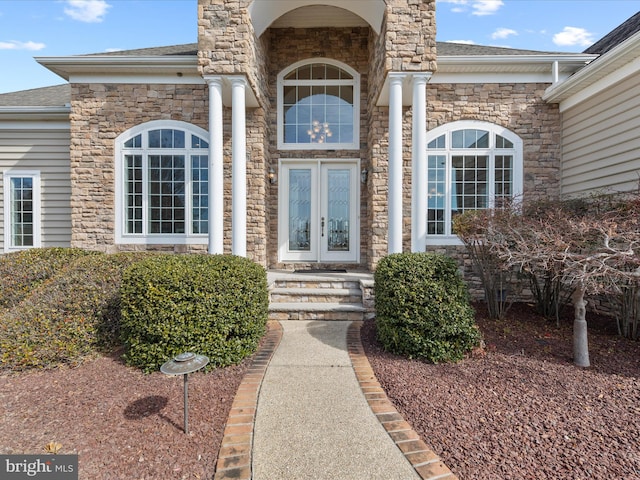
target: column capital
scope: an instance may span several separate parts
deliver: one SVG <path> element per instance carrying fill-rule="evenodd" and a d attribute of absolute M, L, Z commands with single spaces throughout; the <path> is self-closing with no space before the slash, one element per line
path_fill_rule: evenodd
<path fill-rule="evenodd" d="M 232 86 L 236 86 L 241 85 L 244 87 L 248 86 L 248 83 L 246 77 L 242 75 L 232 75 L 225 77 L 228 79 Z"/>
<path fill-rule="evenodd" d="M 221 86 L 223 83 L 223 76 L 217 75 L 204 75 L 203 78 L 208 85 L 215 84 L 217 84 Z"/>
<path fill-rule="evenodd" d="M 402 81 L 409 75 L 405 72 L 389 72 L 387 75 L 389 81 L 393 81 L 395 82 Z"/>
<path fill-rule="evenodd" d="M 414 73 L 411 75 L 414 85 L 422 85 L 426 84 L 430 80 L 432 76 L 432 72 L 421 72 L 419 73 Z"/>

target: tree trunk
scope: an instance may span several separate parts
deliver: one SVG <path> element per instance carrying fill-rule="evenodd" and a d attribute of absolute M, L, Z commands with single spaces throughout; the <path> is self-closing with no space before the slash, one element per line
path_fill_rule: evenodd
<path fill-rule="evenodd" d="M 573 346 L 574 362 L 578 367 L 590 367 L 588 343 L 588 337 L 586 317 L 586 300 L 584 299 L 585 291 L 584 287 L 580 286 L 574 292 L 572 299 L 574 306 Z"/>

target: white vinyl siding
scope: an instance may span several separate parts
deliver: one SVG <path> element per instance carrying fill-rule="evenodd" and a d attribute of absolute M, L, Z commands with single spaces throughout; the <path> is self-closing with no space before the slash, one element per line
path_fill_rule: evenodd
<path fill-rule="evenodd" d="M 566 197 L 575 197 L 587 195 L 594 192 L 628 191 L 637 189 L 640 178 L 640 78 L 632 77 L 563 112 L 563 123 L 562 146 L 563 150 L 562 171 L 562 195 Z"/>
<path fill-rule="evenodd" d="M 27 128 L 19 130 L 0 128 L 0 175 L 14 171 L 27 172 L 40 172 L 41 228 L 41 247 L 69 247 L 71 242 L 71 216 L 70 199 L 71 193 L 70 170 L 70 135 L 67 129 L 31 129 Z M 0 251 L 5 251 L 4 236 L 5 222 L 3 205 L 0 209 Z M 0 199 L 4 199 L 4 182 L 0 182 Z"/>

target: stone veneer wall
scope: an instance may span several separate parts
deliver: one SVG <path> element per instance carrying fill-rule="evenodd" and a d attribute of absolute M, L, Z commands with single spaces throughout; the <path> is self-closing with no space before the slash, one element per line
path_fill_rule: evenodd
<path fill-rule="evenodd" d="M 198 59 L 200 71 L 204 75 L 217 75 L 244 74 L 262 106 L 266 106 L 266 85 L 263 81 L 266 77 L 266 44 L 261 40 L 256 38 L 248 9 L 253 0 L 198 0 Z"/>
<path fill-rule="evenodd" d="M 268 145 L 270 134 L 267 122 L 270 117 L 270 105 L 268 89 L 268 43 L 264 37 L 256 38 L 248 9 L 251 0 L 198 0 L 198 62 L 201 75 L 244 75 L 260 106 L 246 111 L 247 152 L 248 156 L 247 169 L 247 253 L 248 257 L 263 265 L 267 266 L 267 239 L 269 226 L 272 220 L 267 211 L 267 203 L 264 199 L 272 195 L 274 190 L 268 181 L 268 168 L 270 156 Z M 230 118 L 227 114 L 224 127 L 225 151 L 225 219 L 230 219 L 232 202 L 231 189 Z M 225 220 L 225 252 L 230 254 L 231 234 L 231 221 Z"/>
<path fill-rule="evenodd" d="M 386 255 L 388 250 L 388 151 L 389 111 L 388 106 L 380 107 L 376 105 L 387 74 L 393 71 L 410 73 L 425 72 L 433 72 L 437 69 L 436 58 L 436 34 L 435 1 L 407 0 L 387 0 L 386 14 L 379 36 L 372 33 L 370 55 L 369 95 L 367 99 L 367 122 L 369 134 L 370 162 L 366 198 L 369 214 L 366 223 L 370 238 L 366 246 L 368 250 L 368 269 L 373 270 L 380 258 Z M 405 166 L 404 179 L 404 238 L 409 240 L 409 245 L 405 245 L 405 251 L 410 249 L 410 211 L 411 115 L 411 108 L 403 108 L 403 161 Z"/>
<path fill-rule="evenodd" d="M 427 84 L 427 130 L 458 120 L 476 120 L 489 122 L 505 127 L 521 137 L 523 141 L 524 169 L 524 200 L 552 199 L 559 198 L 560 164 L 561 153 L 560 134 L 561 125 L 558 105 L 545 103 L 541 98 L 548 84 Z"/>
<path fill-rule="evenodd" d="M 145 249 L 144 246 L 114 245 L 115 193 L 115 176 L 114 141 L 118 135 L 130 128 L 149 121 L 165 119 L 185 121 L 207 130 L 208 116 L 207 87 L 194 85 L 88 84 L 73 84 L 70 116 L 71 136 L 71 174 L 72 246 L 110 252 L 121 250 Z M 206 250 L 206 246 L 170 246 L 149 247 L 158 250 L 196 251 Z"/>
<path fill-rule="evenodd" d="M 334 159 L 338 158 L 353 159 L 361 159 L 361 168 L 370 168 L 368 160 L 370 153 L 368 143 L 367 113 L 369 50 L 369 28 L 318 28 L 298 29 L 289 28 L 285 29 L 270 29 L 264 34 L 269 36 L 269 95 L 271 103 L 269 123 L 270 127 L 269 138 L 271 165 L 277 171 L 279 159 L 299 158 L 304 159 Z M 361 75 L 360 110 L 360 150 L 277 150 L 277 114 L 276 110 L 277 92 L 277 77 L 280 72 L 297 61 L 315 58 L 328 58 L 343 62 L 358 71 Z M 277 212 L 278 208 L 277 185 L 272 185 L 268 201 L 269 216 L 271 220 L 269 226 L 269 267 L 286 267 L 278 263 L 278 235 Z M 359 183 L 361 187 L 361 264 L 366 265 L 369 240 L 366 228 L 367 206 L 364 187 Z"/>

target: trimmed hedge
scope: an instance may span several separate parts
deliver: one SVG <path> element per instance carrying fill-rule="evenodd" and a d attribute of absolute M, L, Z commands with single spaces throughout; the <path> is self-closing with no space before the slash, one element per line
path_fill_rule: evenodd
<path fill-rule="evenodd" d="M 148 372 L 158 370 L 161 365 L 178 354 L 189 351 L 208 356 L 210 360 L 210 368 L 234 364 L 253 353 L 265 331 L 268 312 L 268 295 L 265 269 L 248 259 L 234 256 L 214 255 L 160 255 L 131 266 L 125 273 L 121 289 L 122 309 L 122 340 L 125 345 L 125 361 Z"/>
<path fill-rule="evenodd" d="M 411 358 L 423 359 L 435 363 L 457 361 L 463 358 L 467 352 L 479 344 L 480 334 L 474 323 L 474 312 L 469 303 L 468 291 L 454 260 L 443 255 L 427 253 L 401 253 L 388 255 L 380 261 L 375 272 L 375 299 L 377 336 L 385 350 Z"/>
<path fill-rule="evenodd" d="M 0 256 L 0 308 L 9 308 L 16 305 L 32 292 L 34 288 L 47 279 L 58 273 L 66 266 L 81 257 L 89 255 L 97 255 L 98 253 L 75 248 L 43 248 L 29 249 Z"/>
<path fill-rule="evenodd" d="M 39 284 L 22 302 L 4 311 L 0 317 L 0 369 L 15 370 L 50 367 L 65 363 L 76 364 L 99 349 L 110 349 L 117 343 L 119 335 L 119 287 L 123 271 L 130 265 L 147 255 L 140 253 L 123 253 L 111 255 L 93 253 L 79 256 L 55 275 Z M 65 257 L 65 253 L 51 255 L 52 265 L 58 265 L 59 259 Z M 45 266 L 43 270 L 50 270 L 52 266 Z M 79 252 L 68 252 L 71 257 Z"/>

